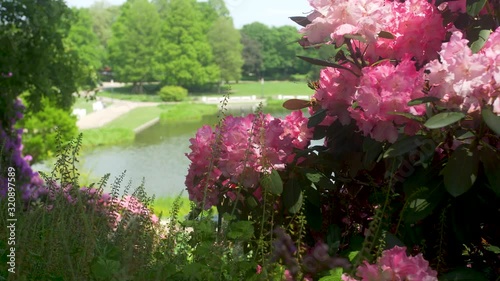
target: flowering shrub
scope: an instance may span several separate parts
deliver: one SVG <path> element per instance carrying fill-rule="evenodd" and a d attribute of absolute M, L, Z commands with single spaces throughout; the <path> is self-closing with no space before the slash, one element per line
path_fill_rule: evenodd
<path fill-rule="evenodd" d="M 405 247 L 399 247 L 397 246 L 391 249 L 383 251 L 381 256 L 376 264 L 370 264 L 365 261 L 364 264 L 359 266 L 357 270 L 357 276 L 361 278 L 362 281 L 377 280 L 383 281 L 384 280 L 412 280 L 433 281 L 437 281 L 437 272 L 429 268 L 429 264 L 420 254 L 416 256 L 407 256 Z M 341 280 L 348 281 L 355 281 L 358 280 L 347 275 L 343 275 Z"/>
<path fill-rule="evenodd" d="M 7 119 L 0 119 L 6 121 L 0 121 L 0 145 L 1 143 L 0 164 L 1 167 L 14 167 L 16 171 L 16 187 L 20 193 L 24 202 L 29 202 L 29 200 L 38 198 L 40 192 L 44 192 L 41 188 L 43 181 L 40 177 L 39 174 L 33 171 L 29 163 L 31 159 L 30 155 L 23 155 L 22 135 L 23 129 L 14 129 L 16 122 L 23 118 L 23 113 L 24 107 L 22 103 L 19 99 L 15 99 L 8 107 L 12 111 L 12 115 Z M 0 199 L 5 198 L 8 190 L 7 177 L 7 169 L 5 168 L 0 173 Z"/>
<path fill-rule="evenodd" d="M 253 116 L 238 120 L 230 116 L 214 131 L 207 127 L 201 129 L 192 143 L 192 152 L 188 156 L 192 162 L 186 185 L 195 202 L 208 201 L 207 206 L 217 206 L 219 212 L 236 214 L 237 220 L 248 221 L 254 229 L 254 238 L 259 260 L 267 254 L 286 265 L 292 279 L 328 277 L 348 272 L 365 280 L 437 280 L 438 274 L 445 279 L 487 280 L 500 275 L 499 245 L 500 181 L 498 174 L 500 163 L 500 31 L 498 27 L 500 4 L 496 1 L 350 0 L 308 0 L 315 10 L 308 16 L 291 18 L 303 26 L 301 33 L 305 36 L 298 42 L 305 48 L 327 48 L 335 51 L 329 59 L 300 57 L 306 61 L 323 67 L 319 80 L 309 84 L 315 90 L 310 101 L 288 100 L 283 107 L 293 110 L 309 108 L 310 120 L 286 118 L 302 124 L 298 140 L 282 138 L 283 132 L 271 117 L 262 117 L 259 124 Z M 318 245 L 327 245 L 328 257 L 343 256 L 352 261 L 352 269 L 335 270 L 330 266 L 314 267 L 309 254 Z M 323 141 L 322 145 L 307 147 L 308 140 Z M 277 226 L 285 229 L 288 235 L 272 232 Z M 345 274 L 343 280 L 355 280 Z"/>
<path fill-rule="evenodd" d="M 210 126 L 205 126 L 198 130 L 195 138 L 191 139 L 191 152 L 187 156 L 191 162 L 186 180 L 186 184 L 190 199 L 202 205 L 207 209 L 220 203 L 225 195 L 235 201 L 236 188 L 240 188 L 254 195 L 257 200 L 261 200 L 260 181 L 263 174 L 269 173 L 273 170 L 283 170 L 286 164 L 291 163 L 294 159 L 294 150 L 304 148 L 308 145 L 312 132 L 306 125 L 307 119 L 303 117 L 301 111 L 297 111 L 287 116 L 284 120 L 274 118 L 269 115 L 257 115 L 251 114 L 244 117 L 227 116 L 222 123 L 213 130 Z"/>

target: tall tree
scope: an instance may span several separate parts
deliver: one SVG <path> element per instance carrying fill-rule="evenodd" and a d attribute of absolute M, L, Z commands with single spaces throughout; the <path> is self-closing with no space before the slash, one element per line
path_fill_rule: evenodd
<path fill-rule="evenodd" d="M 221 17 L 213 24 L 211 29 L 208 34 L 209 41 L 212 48 L 214 59 L 220 70 L 220 80 L 225 82 L 234 81 L 238 82 L 241 78 L 241 71 L 243 63 L 242 54 L 241 36 L 238 30 L 234 28 L 232 20 L 229 18 L 225 18 Z"/>
<path fill-rule="evenodd" d="M 157 61 L 160 62 L 163 68 L 163 83 L 170 85 L 176 85 L 191 89 L 199 88 L 211 83 L 218 81 L 219 75 L 219 69 L 214 61 L 211 47 L 206 34 L 206 25 L 209 24 L 204 18 L 195 0 L 171 0 L 167 1 L 158 1 L 157 4 L 161 9 L 161 16 L 164 21 L 161 36 L 160 52 L 158 52 Z"/>
<path fill-rule="evenodd" d="M 262 47 L 260 43 L 256 40 L 250 37 L 244 33 L 241 34 L 241 42 L 243 46 L 242 55 L 244 62 L 242 69 L 244 76 L 254 76 L 259 77 L 261 76 L 261 72 L 263 68 Z"/>
<path fill-rule="evenodd" d="M 143 92 L 142 83 L 155 80 L 158 76 L 158 66 L 155 61 L 155 57 L 159 41 L 159 36 L 161 29 L 161 22 L 156 7 L 146 0 L 128 0 L 123 6 L 119 17 L 113 25 L 113 34 L 109 42 L 109 58 L 113 72 L 115 73 L 116 80 L 124 82 L 132 82 L 134 85 L 133 92 Z"/>
<path fill-rule="evenodd" d="M 101 44 L 105 48 L 107 48 L 108 42 L 112 35 L 112 25 L 118 17 L 120 13 L 120 6 L 115 6 L 104 0 L 100 0 L 102 1 L 97 1 L 88 8 L 90 12 L 92 21 L 92 27 Z"/>
<path fill-rule="evenodd" d="M 13 1 L 2 1 L 0 8 L 0 90 L 2 94 L 0 101 L 0 111 L 8 116 L 10 104 L 17 97 L 23 93 L 27 93 L 26 99 L 30 102 L 30 108 L 35 110 L 40 108 L 40 101 L 44 96 L 57 102 L 58 106 L 69 109 L 73 101 L 72 93 L 77 92 L 77 86 L 79 61 L 76 54 L 65 52 L 64 39 L 67 35 L 70 27 L 71 17 L 71 11 L 62 0 L 49 0 L 45 1 L 31 0 L 17 0 Z M 0 116 L 1 122 L 6 122 L 5 116 Z"/>
<path fill-rule="evenodd" d="M 68 51 L 76 53 L 83 62 L 83 66 L 81 70 L 83 71 L 82 79 L 79 83 L 85 88 L 93 89 L 98 81 L 98 72 L 100 69 L 104 60 L 105 51 L 103 46 L 102 46 L 92 28 L 92 19 L 89 10 L 85 9 L 72 9 L 75 17 L 71 26 L 70 31 L 66 40 Z"/>

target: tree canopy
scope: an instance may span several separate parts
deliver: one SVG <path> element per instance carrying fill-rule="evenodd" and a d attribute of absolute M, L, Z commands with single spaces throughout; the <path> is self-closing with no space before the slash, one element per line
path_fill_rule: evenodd
<path fill-rule="evenodd" d="M 156 52 L 159 42 L 159 36 L 161 29 L 161 21 L 157 10 L 155 6 L 146 0 L 129 0 L 122 6 L 120 15 L 112 26 L 113 32 L 111 39 L 109 41 L 109 59 L 115 76 L 118 81 L 129 82 L 133 82 L 135 86 L 133 91 L 142 92 L 142 83 L 148 81 L 156 80 L 158 77 L 158 67 L 155 60 L 158 57 Z"/>
<path fill-rule="evenodd" d="M 163 26 L 160 37 L 162 38 L 157 56 L 157 60 L 161 65 L 163 75 L 162 80 L 164 84 L 181 86 L 189 89 L 198 88 L 217 81 L 220 74 L 219 69 L 214 60 L 211 47 L 208 40 L 205 30 L 207 24 L 195 0 L 170 0 L 166 4 L 161 1 L 159 6 L 164 7 L 161 11 L 161 16 L 163 20 Z"/>

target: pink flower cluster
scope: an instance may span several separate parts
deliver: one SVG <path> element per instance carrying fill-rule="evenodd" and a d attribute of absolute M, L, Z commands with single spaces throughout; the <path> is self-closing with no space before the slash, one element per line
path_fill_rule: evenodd
<path fill-rule="evenodd" d="M 481 109 L 485 104 L 492 105 L 495 113 L 500 114 L 500 29 L 498 29 L 492 33 L 484 46 L 478 53 L 473 54 L 467 44 L 468 40 L 462 38 L 462 33 L 458 31 L 453 32 L 449 42 L 442 44 L 442 50 L 439 52 L 440 60 L 434 60 L 428 63 L 425 67 L 430 73 L 426 76 L 432 88 L 429 95 L 440 98 L 442 102 L 442 106 L 453 109 L 458 109 L 465 112 L 472 112 Z"/>
<path fill-rule="evenodd" d="M 369 135 L 376 140 L 394 142 L 398 139 L 398 127 L 404 127 L 405 133 L 413 135 L 418 131 L 419 127 L 418 123 L 405 117 L 390 113 L 399 112 L 409 113 L 420 116 L 425 110 L 425 106 L 415 106 L 411 107 L 406 104 L 411 100 L 423 96 L 422 90 L 424 83 L 422 71 L 417 71 L 414 62 L 407 56 L 396 66 L 388 62 L 384 62 L 377 65 L 363 68 L 361 77 L 357 77 L 348 71 L 331 68 L 326 68 L 321 71 L 320 80 L 320 87 L 315 93 L 313 97 L 320 102 L 323 108 L 327 109 L 330 115 L 337 116 L 340 122 L 345 125 L 350 123 L 351 118 L 355 120 L 359 128 L 365 135 Z"/>
<path fill-rule="evenodd" d="M 431 269 L 428 262 L 423 258 L 422 254 L 415 256 L 407 256 L 405 247 L 400 247 L 396 246 L 392 249 L 383 251 L 382 255 L 376 264 L 370 264 L 366 262 L 362 265 L 358 267 L 356 275 L 361 278 L 362 281 L 391 281 L 395 280 L 422 281 L 438 281 L 437 272 Z M 343 281 L 355 281 L 359 280 L 345 274 L 341 277 Z"/>
<path fill-rule="evenodd" d="M 312 131 L 307 128 L 307 118 L 303 117 L 301 111 L 295 111 L 282 120 L 268 115 L 255 115 L 251 114 L 245 117 L 236 117 L 230 116 L 226 117 L 221 125 L 213 130 L 208 125 L 199 129 L 195 137 L 191 139 L 191 151 L 187 156 L 191 162 L 185 183 L 191 200 L 201 204 L 205 198 L 205 207 L 208 208 L 215 205 L 219 202 L 222 189 L 234 188 L 238 185 L 258 192 L 260 175 L 271 170 L 283 170 L 285 165 L 293 160 L 295 148 L 301 149 L 307 146 L 312 135 Z"/>
<path fill-rule="evenodd" d="M 326 39 L 340 45 L 344 42 L 344 35 L 362 35 L 367 42 L 357 46 L 362 50 L 366 50 L 366 59 L 371 62 L 377 61 L 379 57 L 394 59 L 402 59 L 408 52 L 420 63 L 436 58 L 441 43 L 445 37 L 446 30 L 443 24 L 443 19 L 437 8 L 426 0 L 408 0 L 403 2 L 384 0 L 308 0 L 315 9 L 307 18 L 312 22 L 301 30 L 310 43 L 321 43 Z M 394 38 L 390 39 L 378 36 L 382 31 L 391 33 Z"/>

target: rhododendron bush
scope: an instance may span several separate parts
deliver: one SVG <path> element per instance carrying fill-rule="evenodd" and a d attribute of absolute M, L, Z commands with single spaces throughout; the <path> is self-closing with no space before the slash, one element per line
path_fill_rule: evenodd
<path fill-rule="evenodd" d="M 288 272 L 292 279 L 326 277 L 333 274 L 346 280 L 417 280 L 437 280 L 437 275 L 446 280 L 494 280 L 500 273 L 500 116 L 500 5 L 499 1 L 355 0 L 308 0 L 314 10 L 308 16 L 291 18 L 302 27 L 300 44 L 311 51 L 311 55 L 300 59 L 323 67 L 318 80 L 311 84 L 311 100 L 288 100 L 282 106 L 293 111 L 284 121 L 260 114 L 243 117 L 227 117 L 215 128 L 203 127 L 191 141 L 190 167 L 186 182 L 190 197 L 201 209 L 213 206 L 252 224 L 256 241 L 282 239 L 272 229 L 279 226 L 285 229 L 296 245 L 280 248 L 281 262 L 290 267 Z M 328 257 L 348 258 L 352 264 L 337 271 L 330 266 L 309 270 L 308 257 L 318 243 L 328 246 Z M 334 50 L 329 58 L 318 58 L 313 51 L 319 48 Z M 306 120 L 299 111 L 307 108 L 311 116 Z M 261 242 L 254 242 L 257 249 L 265 248 Z M 273 250 L 271 246 L 261 253 Z"/>

